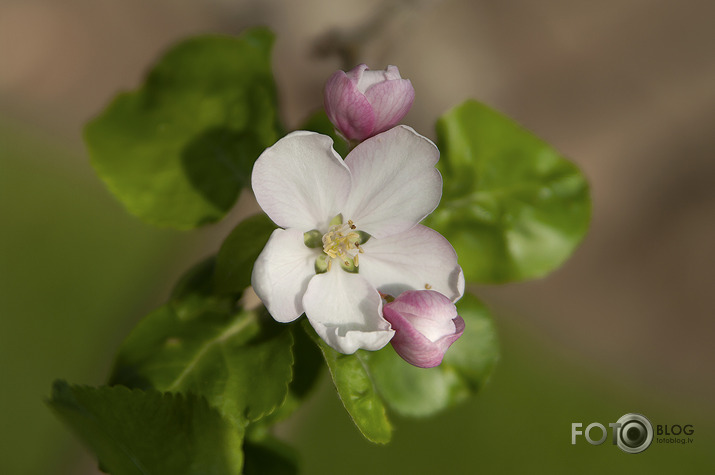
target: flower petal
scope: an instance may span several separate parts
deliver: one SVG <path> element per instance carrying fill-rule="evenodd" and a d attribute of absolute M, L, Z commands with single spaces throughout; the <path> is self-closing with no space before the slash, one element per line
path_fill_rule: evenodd
<path fill-rule="evenodd" d="M 359 275 L 346 272 L 334 265 L 332 270 L 315 276 L 308 285 L 303 301 L 306 315 L 315 330 L 326 343 L 339 352 L 346 354 L 352 354 L 358 349 L 377 350 L 385 346 L 390 340 L 394 333 L 389 324 L 382 316 L 382 301 L 376 289 Z"/>
<path fill-rule="evenodd" d="M 277 225 L 286 228 L 296 228 L 303 232 L 315 229 L 324 229 L 332 218 L 339 213 L 348 195 L 351 181 L 350 172 L 340 157 L 332 147 L 332 140 L 327 136 L 305 131 L 296 131 L 284 137 L 263 152 L 256 161 L 252 174 L 252 187 L 259 205 Z"/>
<path fill-rule="evenodd" d="M 361 63 L 345 73 L 348 78 L 357 85 L 359 83 L 365 71 L 370 69 L 365 63 Z"/>
<path fill-rule="evenodd" d="M 371 87 L 366 91 L 365 96 L 375 112 L 375 119 L 372 134 L 376 134 L 387 130 L 398 124 L 411 108 L 415 96 L 415 92 L 410 80 L 404 79 L 385 81 Z"/>
<path fill-rule="evenodd" d="M 415 329 L 431 341 L 434 342 L 445 336 L 455 334 L 455 326 L 454 319 L 458 316 L 455 304 L 443 294 L 433 290 L 412 290 L 401 293 L 395 300 L 384 305 L 383 313 L 389 321 L 388 314 L 397 312 L 408 320 Z"/>
<path fill-rule="evenodd" d="M 392 65 L 388 65 L 385 71 L 385 78 L 388 80 L 397 80 L 401 79 L 401 76 L 397 67 L 397 66 Z"/>
<path fill-rule="evenodd" d="M 286 323 L 295 320 L 304 312 L 302 300 L 311 278 L 315 276 L 315 260 L 319 254 L 319 250 L 306 247 L 303 240 L 303 233 L 296 229 L 276 229 L 271 235 L 265 247 L 254 264 L 251 282 L 254 290 L 275 320 Z"/>
<path fill-rule="evenodd" d="M 434 210 L 438 204 L 442 194 L 442 178 L 434 166 L 439 158 L 439 151 L 431 141 L 415 132 L 411 127 L 399 126 L 362 142 L 347 156 L 345 163 L 352 173 L 352 184 L 349 198 L 343 210 L 343 218 L 353 220 L 360 230 L 367 232 L 377 238 L 384 237 L 408 230 Z"/>
<path fill-rule="evenodd" d="M 385 82 L 389 79 L 387 75 L 387 71 L 383 70 L 375 70 L 363 69 L 361 73 L 358 75 L 358 79 L 357 84 L 358 90 L 364 93 L 368 90 L 375 85 L 380 83 Z"/>
<path fill-rule="evenodd" d="M 381 292 L 396 296 L 407 290 L 432 289 L 446 296 L 454 302 L 463 296 L 465 283 L 462 270 L 457 261 L 457 255 L 450 243 L 437 232 L 423 225 L 418 225 L 408 231 L 382 239 L 372 238 L 362 245 L 364 253 L 359 255 L 359 273 Z"/>
<path fill-rule="evenodd" d="M 412 365 L 424 368 L 429 368 L 437 366 L 441 363 L 447 350 L 464 332 L 465 324 L 463 318 L 457 315 L 452 321 L 455 328 L 454 332 L 435 341 L 432 341 L 419 332 L 403 314 L 385 307 L 385 316 L 390 322 L 396 333 L 391 342 L 396 352 L 406 361 Z"/>
<path fill-rule="evenodd" d="M 373 107 L 363 93 L 359 91 L 356 80 L 352 80 L 344 71 L 338 71 L 327 81 L 324 91 L 324 104 L 329 120 L 349 140 L 360 141 L 373 134 L 376 117 Z"/>

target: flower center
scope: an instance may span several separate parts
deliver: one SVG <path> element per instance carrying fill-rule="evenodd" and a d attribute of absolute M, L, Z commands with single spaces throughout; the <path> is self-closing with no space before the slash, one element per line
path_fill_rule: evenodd
<path fill-rule="evenodd" d="M 358 254 L 364 252 L 360 245 L 362 238 L 355 225 L 350 219 L 347 223 L 343 223 L 330 226 L 329 230 L 322 236 L 323 249 L 324 253 L 331 258 L 339 258 L 344 265 L 350 267 L 353 265 L 358 268 Z"/>
<path fill-rule="evenodd" d="M 339 265 L 345 272 L 358 273 L 359 254 L 365 252 L 361 245 L 367 242 L 371 237 L 367 232 L 357 230 L 357 226 L 350 220 L 343 224 L 342 214 L 338 214 L 330 222 L 330 226 L 327 232 L 323 234 L 320 230 L 314 229 L 304 233 L 304 243 L 306 247 L 313 249 L 322 248 L 323 252 L 316 258 L 315 265 L 316 274 L 324 273 L 330 270 L 334 259 L 339 259 Z"/>

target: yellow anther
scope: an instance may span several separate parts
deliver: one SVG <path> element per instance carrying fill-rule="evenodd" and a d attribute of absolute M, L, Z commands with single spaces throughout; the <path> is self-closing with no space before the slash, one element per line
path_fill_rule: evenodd
<path fill-rule="evenodd" d="M 360 239 L 360 235 L 356 232 L 350 231 L 356 226 L 350 222 L 346 224 L 332 225 L 327 232 L 322 236 L 323 250 L 330 258 L 339 258 L 344 261 L 348 258 L 351 258 L 359 252 L 358 243 Z"/>

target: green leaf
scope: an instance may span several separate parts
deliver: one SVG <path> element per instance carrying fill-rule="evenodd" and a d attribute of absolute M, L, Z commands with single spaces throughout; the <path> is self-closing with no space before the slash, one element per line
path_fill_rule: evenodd
<path fill-rule="evenodd" d="M 195 296 L 200 297 L 204 297 L 213 294 L 213 283 L 212 279 L 215 272 L 216 260 L 216 256 L 210 256 L 192 267 L 181 276 L 173 288 L 170 296 L 170 300 L 177 301 L 184 300 Z"/>
<path fill-rule="evenodd" d="M 251 424 L 248 428 L 250 434 L 265 434 L 270 432 L 271 426 L 286 419 L 298 409 L 314 388 L 324 367 L 324 360 L 321 352 L 307 334 L 297 325 L 290 325 L 294 340 L 293 351 L 294 362 L 293 367 L 293 378 L 288 387 L 288 393 L 282 405 L 276 411 L 256 422 Z"/>
<path fill-rule="evenodd" d="M 266 29 L 251 29 L 239 37 L 207 36 L 192 38 L 173 47 L 150 72 L 143 86 L 135 92 L 119 94 L 101 115 L 86 125 L 85 138 L 93 166 L 110 190 L 130 212 L 152 224 L 185 229 L 217 221 L 233 206 L 242 187 L 249 185 L 252 164 L 261 152 L 279 137 L 276 94 L 269 59 L 274 36 Z"/>
<path fill-rule="evenodd" d="M 243 310 L 231 311 L 218 309 L 215 301 L 210 301 L 201 312 L 194 301 L 186 313 L 180 301 L 167 304 L 147 316 L 132 332 L 121 346 L 110 383 L 139 388 L 154 388 L 161 391 L 192 392 L 203 396 L 229 420 L 240 426 L 268 415 L 283 404 L 292 376 L 292 335 L 287 327 L 273 323 L 265 313 Z"/>
<path fill-rule="evenodd" d="M 475 394 L 488 378 L 498 357 L 498 346 L 496 332 L 486 307 L 474 297 L 467 294 L 458 304 L 459 313 L 465 321 L 465 332 L 448 350 L 441 365 L 437 367 L 426 369 L 413 366 L 403 360 L 390 346 L 376 352 L 364 353 L 371 376 L 380 395 L 392 410 L 402 415 L 415 417 L 431 415 L 463 401 L 471 395 Z"/>
<path fill-rule="evenodd" d="M 390 345 L 381 350 L 365 354 L 364 357 L 378 392 L 390 409 L 404 416 L 418 417 L 431 415 L 463 400 L 467 394 L 463 383 L 456 372 L 444 366 L 426 369 L 413 366 L 402 359 Z"/>
<path fill-rule="evenodd" d="M 321 352 L 316 346 L 306 332 L 295 326 L 292 326 L 294 337 L 294 378 L 290 385 L 290 391 L 299 400 L 306 398 L 315 386 L 324 367 L 324 360 Z"/>
<path fill-rule="evenodd" d="M 335 128 L 328 118 L 324 110 L 320 109 L 314 113 L 302 124 L 301 129 L 320 133 L 331 137 L 334 143 L 333 147 L 343 158 L 347 156 L 349 149 L 348 143 L 338 134 Z"/>
<path fill-rule="evenodd" d="M 70 386 L 61 380 L 55 384 L 48 405 L 97 455 L 103 468 L 114 475 L 137 475 L 160 474 L 187 475 L 224 475 L 241 473 L 242 457 L 241 449 L 242 433 L 226 420 L 202 398 L 193 394 L 170 394 L 149 390 L 131 390 L 122 386 L 93 388 L 84 386 Z"/>
<path fill-rule="evenodd" d="M 369 440 L 376 443 L 386 444 L 390 441 L 392 428 L 386 414 L 385 406 L 378 395 L 373 381 L 364 360 L 364 352 L 360 351 L 351 355 L 341 354 L 330 347 L 316 334 L 305 318 L 303 326 L 320 349 L 327 364 L 333 381 L 343 404 L 353 421 L 363 435 Z"/>
<path fill-rule="evenodd" d="M 297 460 L 297 455 L 291 447 L 272 437 L 269 437 L 258 442 L 247 440 L 244 446 L 245 462 L 243 475 L 296 475 L 299 473 Z"/>
<path fill-rule="evenodd" d="M 254 263 L 267 242 L 276 225 L 264 214 L 259 214 L 246 219 L 236 226 L 222 244 L 218 254 L 214 280 L 216 291 L 222 293 L 240 293 L 251 284 L 251 275 Z"/>
<path fill-rule="evenodd" d="M 443 234 L 456 249 L 467 280 L 471 282 L 496 283 L 540 277 L 557 268 L 565 261 L 585 235 L 590 219 L 590 203 L 588 183 L 575 166 L 542 141 L 506 117 L 475 101 L 468 101 L 443 115 L 437 123 L 438 144 L 443 156 L 438 165 L 444 179 L 444 192 L 441 204 L 425 223 Z"/>
<path fill-rule="evenodd" d="M 473 393 L 477 392 L 488 380 L 499 357 L 499 344 L 497 331 L 487 307 L 473 295 L 467 293 L 457 304 L 458 314 L 465 320 L 465 332 L 448 350 L 441 366 L 453 370 L 458 374 L 466 389 Z"/>
<path fill-rule="evenodd" d="M 217 295 L 214 291 L 213 278 L 216 265 L 216 256 L 211 256 L 200 262 L 186 272 L 178 281 L 172 290 L 169 301 L 168 306 L 185 320 L 209 311 L 225 314 L 232 312 L 235 306 L 236 296 Z"/>

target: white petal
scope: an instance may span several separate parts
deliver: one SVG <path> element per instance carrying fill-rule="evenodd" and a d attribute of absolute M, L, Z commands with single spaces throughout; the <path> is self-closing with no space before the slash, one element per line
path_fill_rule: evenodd
<path fill-rule="evenodd" d="M 309 248 L 304 245 L 303 232 L 296 229 L 276 229 L 272 234 L 263 250 L 254 264 L 251 282 L 254 290 L 275 320 L 282 322 L 289 322 L 294 320 L 304 313 L 302 300 L 310 279 L 315 276 L 315 260 L 319 254 L 319 250 Z"/>
<path fill-rule="evenodd" d="M 309 282 L 303 301 L 306 315 L 319 336 L 334 349 L 345 354 L 352 354 L 358 349 L 377 350 L 385 346 L 395 334 L 389 323 L 382 317 L 382 301 L 376 289 L 358 274 L 347 273 L 338 266 L 333 266 L 331 271 L 317 275 Z"/>
<path fill-rule="evenodd" d="M 405 290 L 418 290 L 431 289 L 443 294 L 453 301 L 459 300 L 464 292 L 464 278 L 461 268 L 457 262 L 457 255 L 450 243 L 437 232 L 423 225 L 418 225 L 408 231 L 382 239 L 372 238 L 363 245 L 364 253 L 359 255 L 359 269 L 360 275 L 382 292 L 396 297 Z"/>
<path fill-rule="evenodd" d="M 358 90 L 364 94 L 371 86 L 385 81 L 392 78 L 388 78 L 387 71 L 383 70 L 370 70 L 364 65 L 357 66 L 357 84 Z M 395 73 L 393 69 L 391 73 Z"/>
<path fill-rule="evenodd" d="M 397 67 L 393 65 L 388 65 L 386 70 L 385 73 L 385 78 L 388 80 L 397 80 L 401 79 L 401 76 Z"/>
<path fill-rule="evenodd" d="M 347 157 L 345 163 L 352 173 L 352 185 L 347 203 L 343 210 L 343 218 L 353 220 L 358 228 L 378 238 L 398 233 L 411 228 L 436 208 L 441 197 L 442 189 L 442 178 L 434 166 L 439 158 L 439 151 L 431 141 L 405 126 L 398 126 L 364 141 L 355 148 Z"/>
<path fill-rule="evenodd" d="M 327 136 L 307 131 L 297 131 L 286 136 L 264 151 L 256 161 L 252 174 L 252 187 L 259 205 L 277 225 L 286 228 L 296 228 L 304 232 L 313 229 L 325 229 L 329 221 L 342 210 L 350 189 L 350 173 L 343 161 L 332 147 L 333 141 Z"/>

